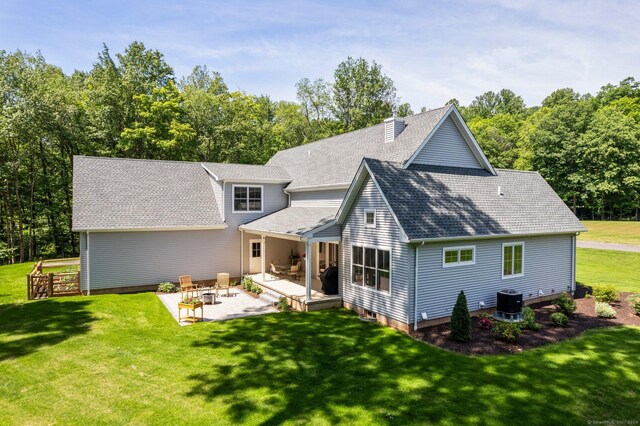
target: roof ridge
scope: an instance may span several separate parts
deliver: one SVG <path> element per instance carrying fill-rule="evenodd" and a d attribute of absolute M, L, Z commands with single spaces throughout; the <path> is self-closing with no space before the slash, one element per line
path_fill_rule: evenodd
<path fill-rule="evenodd" d="M 495 170 L 505 171 L 509 172 L 520 173 L 539 174 L 539 172 L 538 171 L 528 170 L 509 169 L 507 169 L 509 168 L 495 168 Z"/>
<path fill-rule="evenodd" d="M 200 161 L 174 160 L 145 159 L 137 158 L 110 157 L 79 155 L 75 155 L 74 158 L 84 158 L 104 160 L 121 161 L 151 162 L 164 163 L 194 164 L 197 165 L 203 163 Z"/>

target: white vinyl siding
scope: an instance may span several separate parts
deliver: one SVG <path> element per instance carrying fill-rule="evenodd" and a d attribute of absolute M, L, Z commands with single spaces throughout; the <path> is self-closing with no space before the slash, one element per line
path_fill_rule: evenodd
<path fill-rule="evenodd" d="M 451 117 L 447 117 L 415 158 L 413 163 L 418 164 L 456 167 L 471 168 L 482 168 L 463 136 Z"/>

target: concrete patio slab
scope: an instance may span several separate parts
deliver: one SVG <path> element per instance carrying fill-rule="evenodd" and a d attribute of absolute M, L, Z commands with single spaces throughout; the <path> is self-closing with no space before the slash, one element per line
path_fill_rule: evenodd
<path fill-rule="evenodd" d="M 235 288 L 232 288 L 230 298 L 223 293 L 217 299 L 215 305 L 204 305 L 204 322 L 217 321 L 221 321 L 236 318 L 278 312 L 278 310 L 266 301 L 259 298 L 254 298 Z M 181 299 L 181 292 L 176 293 L 160 294 L 157 295 L 178 322 L 178 304 Z M 181 320 L 180 325 L 188 325 L 192 323 Z M 188 315 L 184 308 L 182 311 L 183 316 Z M 197 308 L 196 315 L 199 316 L 201 310 Z"/>

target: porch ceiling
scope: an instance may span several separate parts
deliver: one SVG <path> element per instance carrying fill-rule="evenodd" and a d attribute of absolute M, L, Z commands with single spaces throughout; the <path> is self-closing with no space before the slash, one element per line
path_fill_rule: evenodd
<path fill-rule="evenodd" d="M 289 207 L 240 226 L 239 229 L 252 233 L 263 234 L 271 234 L 284 235 L 298 239 L 309 236 L 314 230 L 334 222 L 337 209 L 336 207 Z"/>

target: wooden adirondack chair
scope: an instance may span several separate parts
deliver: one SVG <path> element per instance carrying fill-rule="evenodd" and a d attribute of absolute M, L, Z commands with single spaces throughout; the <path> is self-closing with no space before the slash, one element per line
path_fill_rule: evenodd
<path fill-rule="evenodd" d="M 216 291 L 216 295 L 218 295 L 218 291 L 222 291 L 226 290 L 226 296 L 229 297 L 230 295 L 229 274 L 230 273 L 218 273 L 217 275 L 217 279 L 215 287 Z"/>
<path fill-rule="evenodd" d="M 183 275 L 179 276 L 179 280 L 180 288 L 182 294 L 182 298 L 189 297 L 198 297 L 198 290 L 197 286 L 193 284 L 192 280 L 190 275 Z"/>

